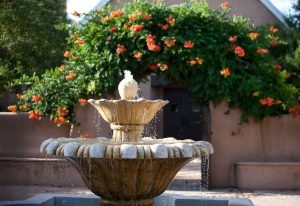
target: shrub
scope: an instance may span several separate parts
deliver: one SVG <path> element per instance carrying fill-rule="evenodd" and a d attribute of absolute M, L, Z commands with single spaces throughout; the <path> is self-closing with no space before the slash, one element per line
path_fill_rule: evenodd
<path fill-rule="evenodd" d="M 46 68 L 52 68 L 61 64 L 63 51 L 66 47 L 65 39 L 67 36 L 67 32 L 57 29 L 55 25 L 62 23 L 66 23 L 66 14 L 64 1 L 58 1 L 46 0 L 42 1 L 32 0 L 24 0 L 20 1 L 8 0 L 0 1 L 0 85 L 0 96 L 5 91 L 15 85 L 17 79 L 24 75 L 40 75 L 44 72 Z"/>
<path fill-rule="evenodd" d="M 60 124 L 74 121 L 73 109 L 78 100 L 86 99 L 90 96 L 103 97 L 109 93 L 113 93 L 122 77 L 124 70 L 130 70 L 137 81 L 142 81 L 151 73 L 164 76 L 170 81 L 186 85 L 197 97 L 203 104 L 212 101 L 216 104 L 224 100 L 228 102 L 230 106 L 242 108 L 242 121 L 246 121 L 249 116 L 253 116 L 257 120 L 269 115 L 279 115 L 286 112 L 289 107 L 294 103 L 295 88 L 285 82 L 284 76 L 281 71 L 276 71 L 276 63 L 268 51 L 277 35 L 275 26 L 271 31 L 260 30 L 252 26 L 245 17 L 230 17 L 226 15 L 230 10 L 227 4 L 222 4 L 220 10 L 211 10 L 205 1 L 194 1 L 189 5 L 170 8 L 162 3 L 150 3 L 140 0 L 126 4 L 121 10 L 113 10 L 109 7 L 87 14 L 81 24 L 71 27 L 71 34 L 68 39 L 69 47 L 64 55 L 66 59 L 64 65 L 47 72 L 40 79 L 36 79 L 32 87 L 25 92 L 18 104 L 27 106 L 25 111 L 40 112 L 35 117 L 49 115 L 54 122 Z M 33 101 L 33 95 L 41 95 L 41 100 Z M 63 116 L 59 110 L 67 110 Z"/>

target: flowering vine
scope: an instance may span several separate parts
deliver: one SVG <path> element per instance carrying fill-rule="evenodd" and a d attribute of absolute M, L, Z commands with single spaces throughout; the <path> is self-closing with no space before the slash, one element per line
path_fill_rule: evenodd
<path fill-rule="evenodd" d="M 254 27 L 244 18 L 227 16 L 231 6 L 225 1 L 220 5 L 220 9 L 213 11 L 202 1 L 193 1 L 189 7 L 184 6 L 171 8 L 165 5 L 138 0 L 127 4 L 121 10 L 113 10 L 109 7 L 91 13 L 85 16 L 82 24 L 65 27 L 70 28 L 69 47 L 67 51 L 62 52 L 65 59 L 64 64 L 46 73 L 40 79 L 32 81 L 32 86 L 20 97 L 17 105 L 11 105 L 8 109 L 12 111 L 27 111 L 30 119 L 39 119 L 47 115 L 55 124 L 60 125 L 74 122 L 74 109 L 76 105 L 86 106 L 88 97 L 104 97 L 108 94 L 114 92 L 126 69 L 130 69 L 137 81 L 145 80 L 149 74 L 162 75 L 169 81 L 186 85 L 196 96 L 200 102 L 206 103 L 210 101 L 217 103 L 226 100 L 230 106 L 242 108 L 243 114 L 242 118 L 244 122 L 250 116 L 260 119 L 268 115 L 278 115 L 287 112 L 294 103 L 293 95 L 296 90 L 290 85 L 286 84 L 279 64 L 273 60 L 270 54 L 270 48 L 280 43 L 277 36 L 278 29 L 274 26 L 265 31 Z"/>

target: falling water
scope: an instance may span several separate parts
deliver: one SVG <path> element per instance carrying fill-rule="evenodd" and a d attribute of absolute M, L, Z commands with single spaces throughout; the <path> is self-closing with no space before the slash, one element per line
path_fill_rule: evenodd
<path fill-rule="evenodd" d="M 47 161 L 48 157 L 47 153 L 45 156 L 44 167 L 44 171 L 49 171 Z M 43 177 L 43 182 L 46 183 L 47 181 L 48 179 L 49 181 L 50 176 L 48 175 Z"/>
<path fill-rule="evenodd" d="M 206 201 L 208 197 L 206 194 L 206 193 L 209 188 L 209 156 L 205 154 L 202 154 L 201 158 L 201 162 L 199 166 L 199 170 L 201 171 L 200 188 L 199 193 L 200 200 L 200 204 L 201 206 L 205 206 L 206 205 Z"/>
<path fill-rule="evenodd" d="M 209 187 L 209 159 L 208 155 L 202 155 L 201 160 L 201 190 L 203 191 L 207 191 Z"/>
<path fill-rule="evenodd" d="M 147 126 L 145 126 L 144 132 L 145 136 L 148 136 L 154 139 L 156 139 L 160 138 L 160 132 L 158 130 L 159 126 L 158 125 L 160 124 L 161 116 L 162 109 L 160 109 L 151 121 Z"/>
<path fill-rule="evenodd" d="M 158 127 L 159 124 L 161 119 L 162 109 L 160 109 L 155 116 L 152 121 L 150 125 L 151 131 L 150 136 L 155 139 L 159 138 Z"/>
<path fill-rule="evenodd" d="M 50 171 L 50 182 L 53 183 L 53 186 L 56 186 L 56 183 L 55 178 L 56 180 L 54 173 L 54 163 L 52 160 L 50 163 L 49 161 L 48 167 L 49 165 L 48 171 Z"/>
<path fill-rule="evenodd" d="M 96 136 L 100 136 L 101 130 L 101 120 L 98 113 L 96 112 L 94 112 L 93 115 L 93 122 L 92 122 L 96 129 Z"/>
<path fill-rule="evenodd" d="M 69 184 L 72 188 L 74 187 L 74 183 L 73 182 L 70 178 L 70 168 L 69 164 L 64 164 L 63 169 L 63 171 L 66 171 L 66 178 Z M 70 162 L 65 162 L 68 163 Z"/>

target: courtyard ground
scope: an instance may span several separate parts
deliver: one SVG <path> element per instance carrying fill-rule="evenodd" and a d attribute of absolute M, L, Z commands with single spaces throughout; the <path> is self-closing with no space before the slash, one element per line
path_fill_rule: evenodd
<path fill-rule="evenodd" d="M 216 198 L 220 197 L 227 198 L 248 198 L 253 202 L 255 206 L 300 206 L 300 190 L 290 191 L 282 191 L 278 190 L 274 191 L 268 190 L 256 190 L 252 191 L 248 190 L 241 190 L 233 188 L 219 189 L 214 189 L 207 191 L 200 191 L 199 187 L 200 173 L 200 164 L 199 160 L 194 160 L 182 169 L 175 178 L 168 190 L 163 194 L 168 194 L 190 196 L 194 196 L 208 198 Z M 41 193 L 56 194 L 92 194 L 87 188 L 83 187 L 71 187 L 66 188 L 62 187 L 35 186 L 17 185 L 0 185 L 0 201 L 17 200 L 22 200 L 27 199 L 33 196 Z"/>
<path fill-rule="evenodd" d="M 205 192 L 191 191 L 168 190 L 163 194 L 171 194 L 189 196 L 195 196 L 209 198 L 223 197 L 228 198 L 248 198 L 253 202 L 255 206 L 300 206 L 300 191 L 242 191 L 242 190 L 227 188 L 229 189 L 215 189 Z M 37 194 L 43 193 L 64 194 L 93 194 L 86 188 L 67 188 L 51 187 L 33 186 L 11 185 L 0 185 L 0 201 L 5 200 L 21 200 L 29 198 Z"/>

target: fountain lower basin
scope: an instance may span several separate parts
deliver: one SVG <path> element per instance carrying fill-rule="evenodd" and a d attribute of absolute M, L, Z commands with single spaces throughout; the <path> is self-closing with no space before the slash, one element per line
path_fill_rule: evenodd
<path fill-rule="evenodd" d="M 191 158 L 155 159 L 117 159 L 113 160 L 106 158 L 107 159 L 93 158 L 67 158 L 78 170 L 87 186 L 90 188 L 93 193 L 101 197 L 101 201 L 102 205 L 114 205 L 119 206 L 132 205 L 132 201 L 134 200 L 135 205 L 141 206 L 152 205 L 155 203 L 153 198 L 163 193 L 167 188 L 169 184 L 181 168 L 191 160 Z"/>
<path fill-rule="evenodd" d="M 207 142 L 188 140 L 177 140 L 173 138 L 153 139 L 149 137 L 143 138 L 138 142 L 116 142 L 106 137 L 88 139 L 78 138 L 65 138 L 49 139 L 43 142 L 40 149 L 42 153 L 47 153 L 47 155 L 54 155 L 63 157 L 70 161 L 80 174 L 85 183 L 92 192 L 101 197 L 101 205 L 110 206 L 128 206 L 132 205 L 139 206 L 150 206 L 154 204 L 154 198 L 164 192 L 177 173 L 182 167 L 195 158 L 204 157 L 208 157 L 213 151 L 212 145 Z"/>

